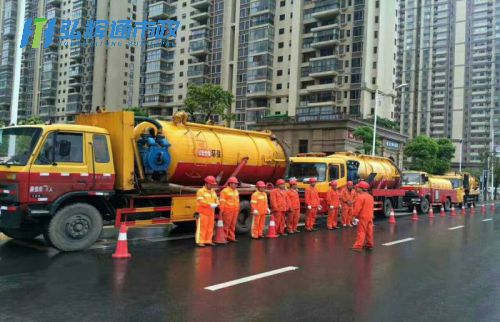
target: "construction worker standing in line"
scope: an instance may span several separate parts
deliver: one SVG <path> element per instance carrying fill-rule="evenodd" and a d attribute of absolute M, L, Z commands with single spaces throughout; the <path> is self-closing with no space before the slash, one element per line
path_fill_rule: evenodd
<path fill-rule="evenodd" d="M 205 185 L 197 191 L 197 228 L 195 238 L 197 246 L 204 247 L 207 245 L 215 245 L 212 240 L 214 227 L 215 214 L 215 210 L 218 206 L 218 199 L 214 189 L 217 184 L 216 179 L 212 176 L 208 176 L 204 179 Z"/>
<path fill-rule="evenodd" d="M 287 221 L 287 230 L 289 234 L 293 234 L 299 232 L 298 228 L 298 224 L 300 217 L 300 201 L 297 184 L 297 179 L 293 178 L 289 180 L 290 187 L 291 188 L 287 190 L 288 204 L 289 209 Z"/>
<path fill-rule="evenodd" d="M 285 181 L 282 179 L 278 179 L 276 182 L 276 188 L 271 191 L 270 196 L 271 206 L 271 210 L 274 216 L 276 223 L 276 228 L 277 234 L 282 235 L 287 235 L 285 231 L 286 224 L 285 221 L 285 216 L 288 209 L 287 204 L 287 194 L 285 188 Z"/>
<path fill-rule="evenodd" d="M 317 179 L 315 178 L 309 178 L 309 185 L 305 191 L 305 201 L 307 209 L 306 215 L 306 219 L 305 228 L 307 232 L 315 231 L 314 227 L 318 210 L 321 210 L 319 195 L 318 191 L 316 187 Z"/>
<path fill-rule="evenodd" d="M 340 207 L 340 193 L 337 188 L 337 181 L 331 181 L 330 184 L 331 187 L 327 193 L 326 199 L 328 207 L 327 228 L 330 230 L 337 229 L 338 219 L 338 215 Z"/>
<path fill-rule="evenodd" d="M 268 206 L 268 201 L 267 194 L 265 191 L 266 184 L 262 181 L 258 181 L 256 184 L 257 190 L 252 194 L 251 199 L 251 211 L 253 216 L 252 225 L 252 231 L 251 229 L 252 238 L 256 239 L 260 238 L 264 238 L 264 230 L 266 215 L 270 213 L 270 210 Z"/>
<path fill-rule="evenodd" d="M 358 192 L 355 204 L 354 212 L 355 218 L 359 220 L 357 231 L 357 237 L 352 249 L 354 251 L 360 251 L 364 248 L 368 249 L 372 249 L 374 245 L 373 232 L 374 203 L 374 199 L 368 192 L 370 187 L 368 183 L 362 180 L 357 186 Z"/>
<path fill-rule="evenodd" d="M 348 181 L 346 189 L 345 187 L 341 194 L 342 206 L 342 221 L 343 227 L 347 226 L 352 227 L 353 212 L 354 204 L 356 196 L 356 192 L 354 189 L 352 181 Z"/>
<path fill-rule="evenodd" d="M 222 216 L 224 224 L 224 229 L 226 237 L 228 241 L 237 242 L 235 233 L 236 225 L 237 218 L 239 214 L 240 206 L 239 193 L 237 189 L 238 181 L 237 177 L 230 177 L 228 180 L 228 187 L 224 188 L 220 194 L 220 212 Z"/>

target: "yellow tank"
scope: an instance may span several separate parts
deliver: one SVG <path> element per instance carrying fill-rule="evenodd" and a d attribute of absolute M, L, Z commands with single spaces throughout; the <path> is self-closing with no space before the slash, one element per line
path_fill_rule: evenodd
<path fill-rule="evenodd" d="M 444 178 L 440 178 L 436 176 L 429 175 L 429 187 L 433 189 L 450 190 L 453 188 L 451 183 L 450 180 L 448 180 Z"/>
<path fill-rule="evenodd" d="M 367 180 L 372 173 L 376 173 L 375 177 L 372 181 L 372 186 L 376 187 L 383 179 L 388 189 L 395 188 L 399 185 L 401 174 L 398 168 L 390 159 L 383 157 L 377 157 L 349 152 L 340 152 L 335 154 L 331 157 L 340 157 L 344 158 L 349 169 L 351 162 L 358 162 L 359 166 L 357 174 L 360 179 Z M 354 178 L 347 178 L 352 180 Z"/>
<path fill-rule="evenodd" d="M 162 127 L 162 132 L 170 145 L 168 149 L 168 156 L 163 164 L 169 164 L 166 173 L 166 178 L 169 183 L 181 185 L 202 185 L 204 177 L 208 175 L 220 176 L 222 183 L 229 177 L 242 161 L 248 158 L 246 165 L 242 167 L 237 176 L 240 181 L 247 183 L 254 183 L 259 180 L 270 181 L 283 177 L 287 166 L 287 157 L 283 148 L 270 132 L 245 131 L 217 126 L 188 123 L 185 118 L 176 115 L 173 122 L 153 120 L 149 122 L 141 122 L 134 127 L 134 117 L 133 112 L 113 112 L 99 114 L 79 115 L 76 120 L 76 124 L 97 126 L 107 129 L 110 134 L 117 176 L 116 190 L 132 190 L 134 186 L 134 159 L 144 159 L 144 155 L 138 150 L 137 143 L 142 134 L 146 132 L 155 136 L 159 131 L 158 127 Z M 144 168 L 139 170 L 138 178 L 142 178 L 145 172 Z"/>

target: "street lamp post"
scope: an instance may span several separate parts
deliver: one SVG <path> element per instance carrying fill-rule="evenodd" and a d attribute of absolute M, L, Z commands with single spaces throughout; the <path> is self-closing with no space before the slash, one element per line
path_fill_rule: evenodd
<path fill-rule="evenodd" d="M 377 115 L 379 102 L 380 96 L 386 96 L 389 94 L 386 94 L 377 89 L 375 91 L 375 97 L 374 118 L 373 131 L 372 152 L 372 156 L 375 156 L 376 141 L 377 123 Z M 394 90 L 398 90 L 408 86 L 409 85 L 405 83 L 398 85 Z"/>

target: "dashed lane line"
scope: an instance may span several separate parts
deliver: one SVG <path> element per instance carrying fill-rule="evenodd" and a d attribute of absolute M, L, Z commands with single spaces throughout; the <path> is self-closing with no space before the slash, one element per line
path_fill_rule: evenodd
<path fill-rule="evenodd" d="M 489 219 L 483 219 L 482 222 L 486 222 L 494 220 L 491 218 L 487 218 Z"/>
<path fill-rule="evenodd" d="M 404 239 L 398 240 L 390 242 L 388 242 L 381 245 L 385 246 L 390 246 L 398 244 L 407 242 L 415 240 L 415 238 L 406 238 Z"/>
<path fill-rule="evenodd" d="M 287 267 L 283 267 L 283 268 L 270 271 L 250 276 L 234 280 L 227 282 L 206 287 L 205 288 L 206 290 L 215 291 L 225 288 L 252 281 L 259 279 L 260 279 L 287 272 L 299 269 L 298 267 L 294 266 L 289 266 Z"/>
<path fill-rule="evenodd" d="M 453 230 L 460 229 L 466 227 L 463 225 L 458 225 L 460 226 L 456 226 L 448 228 L 448 230 Z"/>

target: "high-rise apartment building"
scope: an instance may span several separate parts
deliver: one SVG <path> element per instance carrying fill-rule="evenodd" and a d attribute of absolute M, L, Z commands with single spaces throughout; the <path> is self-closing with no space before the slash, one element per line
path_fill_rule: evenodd
<path fill-rule="evenodd" d="M 400 28 L 398 64 L 398 81 L 409 84 L 398 99 L 398 117 L 401 123 L 401 131 L 413 137 L 423 134 L 435 137 L 446 137 L 452 139 L 458 148 L 454 161 L 459 162 L 458 149 L 463 148 L 463 162 L 472 163 L 480 161 L 480 153 L 489 151 L 493 136 L 500 144 L 500 122 L 498 70 L 495 66 L 499 64 L 498 54 L 499 38 L 497 29 L 500 13 L 499 1 L 489 0 L 400 0 Z"/>
<path fill-rule="evenodd" d="M 304 121 L 315 119 L 332 119 L 342 114 L 364 117 L 374 116 L 375 89 L 394 95 L 396 59 L 397 14 L 396 1 L 332 0 L 244 0 L 234 1 L 212 0 L 158 1 L 150 0 L 145 3 L 145 15 L 151 19 L 159 17 L 174 17 L 180 20 L 182 27 L 178 32 L 175 47 L 163 47 L 147 48 L 143 68 L 142 91 L 143 95 L 142 106 L 148 109 L 152 115 L 168 117 L 181 107 L 187 92 L 187 83 L 201 84 L 211 81 L 236 95 L 233 111 L 236 115 L 235 127 L 249 128 L 266 115 L 283 115 L 296 116 Z M 393 96 L 383 96 L 378 114 L 387 118 L 394 118 Z"/>
<path fill-rule="evenodd" d="M 92 46 L 86 41 L 73 41 L 61 42 L 57 37 L 50 47 L 33 49 L 29 44 L 22 52 L 19 104 L 19 119 L 25 118 L 35 114 L 46 120 L 61 122 L 71 122 L 78 113 L 93 110 L 98 106 L 105 107 L 110 111 L 139 105 L 141 49 L 124 43 L 123 46 Z M 88 21 L 103 20 L 110 22 L 123 19 L 142 20 L 142 1 L 132 0 L 125 1 L 99 0 L 25 0 L 25 19 L 40 17 L 57 20 L 54 38 L 60 33 L 62 20 L 79 20 L 78 31 L 83 32 Z M 0 119 L 9 120 L 10 98 L 12 94 L 12 77 L 14 62 L 14 53 L 16 25 L 15 15 L 17 11 L 17 1 L 7 0 L 3 4 L 2 53 L 2 64 L 0 68 Z"/>

